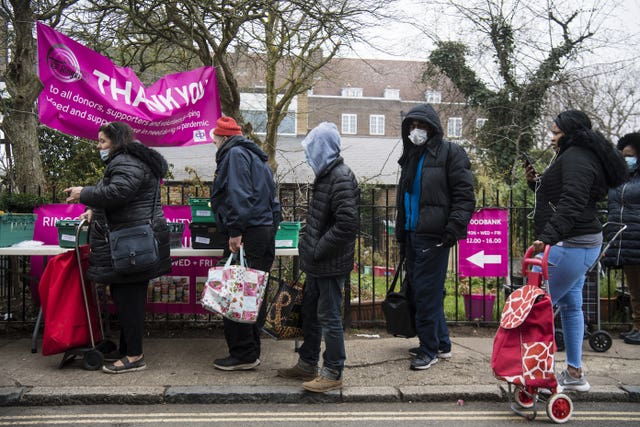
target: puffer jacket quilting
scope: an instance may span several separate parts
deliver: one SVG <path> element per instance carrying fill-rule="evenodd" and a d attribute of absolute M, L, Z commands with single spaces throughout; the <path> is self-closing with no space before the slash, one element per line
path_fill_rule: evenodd
<path fill-rule="evenodd" d="M 407 179 L 411 162 L 406 159 L 409 157 L 420 156 L 422 152 L 426 153 L 421 173 L 421 189 L 418 217 L 415 234 L 440 240 L 447 233 L 459 240 L 467 237 L 467 228 L 475 207 L 474 181 L 469 159 L 464 149 L 457 144 L 443 139 L 443 132 L 439 117 L 431 105 L 420 105 L 413 108 L 404 118 L 402 124 L 403 155 L 399 161 L 403 169 L 397 189 L 396 202 L 398 209 L 396 221 L 396 238 L 400 243 L 405 241 L 405 227 L 406 217 L 404 203 L 404 195 L 411 184 Z M 414 147 L 408 137 L 410 124 L 414 119 L 429 124 L 435 132 L 423 147 Z"/>
<path fill-rule="evenodd" d="M 629 265 L 640 265 L 640 172 L 635 171 L 629 181 L 618 187 L 609 190 L 608 197 L 608 222 L 614 223 L 605 228 L 605 241 L 610 241 L 619 229 L 619 223 L 628 226 L 616 240 L 612 241 L 602 260 L 603 265 L 610 267 Z"/>
<path fill-rule="evenodd" d="M 171 266 L 169 232 L 162 209 L 160 194 L 156 198 L 154 207 L 153 202 L 159 181 L 166 173 L 168 169 L 166 161 L 158 152 L 138 143 L 133 143 L 127 152 L 114 153 L 106 166 L 103 177 L 96 186 L 87 186 L 83 188 L 79 201 L 93 210 L 93 217 L 90 228 L 90 243 L 91 251 L 87 273 L 88 278 L 98 283 L 130 283 L 148 280 L 170 272 Z M 160 251 L 160 260 L 156 266 L 146 271 L 130 275 L 122 275 L 113 271 L 110 250 L 106 230 L 119 228 L 125 225 L 138 224 L 147 221 L 153 217 L 153 227 Z"/>
<path fill-rule="evenodd" d="M 301 269 L 308 274 L 318 277 L 327 277 L 340 276 L 348 273 L 353 269 L 355 240 L 358 228 L 358 209 L 359 191 L 355 176 L 349 167 L 344 164 L 342 157 L 338 157 L 316 178 L 313 188 L 313 196 L 309 206 L 306 225 L 299 243 Z"/>

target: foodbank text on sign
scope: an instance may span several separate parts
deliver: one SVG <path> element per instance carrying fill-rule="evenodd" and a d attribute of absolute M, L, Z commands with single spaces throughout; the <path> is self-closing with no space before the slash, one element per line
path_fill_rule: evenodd
<path fill-rule="evenodd" d="M 459 274 L 463 277 L 504 277 L 508 275 L 508 210 L 500 208 L 484 208 L 474 212 L 468 228 L 467 238 L 459 241 Z"/>

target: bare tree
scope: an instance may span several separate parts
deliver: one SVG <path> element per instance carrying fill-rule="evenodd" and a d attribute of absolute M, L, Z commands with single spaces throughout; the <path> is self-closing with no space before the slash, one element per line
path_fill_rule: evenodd
<path fill-rule="evenodd" d="M 538 121 L 549 89 L 556 85 L 566 66 L 588 47 L 587 41 L 593 38 L 598 28 L 598 18 L 607 12 L 601 8 L 581 9 L 579 5 L 571 5 L 560 0 L 534 1 L 481 0 L 465 1 L 452 0 L 447 2 L 454 14 L 470 25 L 472 32 L 467 34 L 469 45 L 473 44 L 478 47 L 472 51 L 466 43 L 440 40 L 437 34 L 430 34 L 436 41 L 437 48 L 430 54 L 430 62 L 437 67 L 432 72 L 443 71 L 467 97 L 467 101 L 483 110 L 488 120 L 478 137 L 478 145 L 494 175 L 511 182 L 518 163 L 518 153 L 531 149 L 535 139 L 534 127 Z M 473 57 L 482 59 L 469 66 L 469 59 Z"/>
<path fill-rule="evenodd" d="M 340 47 L 356 40 L 365 17 L 375 15 L 385 5 L 391 4 L 394 0 L 324 0 L 314 1 L 232 0 L 217 2 L 162 0 L 90 0 L 92 7 L 86 11 L 94 17 L 90 21 L 97 25 L 107 19 L 118 19 L 121 27 L 127 28 L 128 49 L 146 53 L 159 43 L 173 53 L 189 53 L 203 65 L 216 65 L 221 106 L 224 113 L 237 119 L 243 126 L 244 132 L 261 145 L 269 157 L 272 168 L 276 170 L 275 152 L 277 141 L 277 130 L 295 97 L 312 87 L 314 77 L 320 68 L 335 55 Z M 255 132 L 252 125 L 244 121 L 240 106 L 241 81 L 249 66 L 264 74 L 267 120 L 267 131 L 263 141 Z"/>
<path fill-rule="evenodd" d="M 12 160 L 7 176 L 10 188 L 16 192 L 35 193 L 44 187 L 45 182 L 39 150 L 38 137 L 38 117 L 34 106 L 42 86 L 37 76 L 36 63 L 36 41 L 34 37 L 35 20 L 48 21 L 53 27 L 59 22 L 62 12 L 79 0 L 42 0 L 38 1 L 16 0 L 1 0 L 0 5 L 0 17 L 12 31 L 7 32 L 11 35 L 6 41 L 10 57 L 3 77 L 9 97 L 3 100 L 1 107 L 4 117 L 1 127 L 10 143 Z"/>
<path fill-rule="evenodd" d="M 562 109 L 573 108 L 581 110 L 588 114 L 596 128 L 605 134 L 610 140 L 615 141 L 626 133 L 640 130 L 640 93 L 638 89 L 640 82 L 640 69 L 633 64 L 626 64 L 599 65 L 580 70 L 567 76 L 564 83 L 553 89 L 548 102 L 550 114 L 556 113 Z"/>

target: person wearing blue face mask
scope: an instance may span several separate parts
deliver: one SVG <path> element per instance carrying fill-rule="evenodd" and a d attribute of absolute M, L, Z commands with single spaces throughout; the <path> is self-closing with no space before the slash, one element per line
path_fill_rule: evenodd
<path fill-rule="evenodd" d="M 620 334 L 626 344 L 640 345 L 640 172 L 637 167 L 637 158 L 640 151 L 640 133 L 628 133 L 621 138 L 616 146 L 622 153 L 628 166 L 630 179 L 620 186 L 610 190 L 608 196 L 608 218 L 610 222 L 625 224 L 627 227 L 609 247 L 602 261 L 603 265 L 612 268 L 623 268 L 630 295 L 632 312 L 632 327 L 630 331 Z M 610 240 L 617 230 L 607 230 Z"/>
<path fill-rule="evenodd" d="M 89 208 L 79 217 L 90 221 L 89 241 L 91 248 L 87 277 L 97 283 L 109 284 L 111 294 L 117 308 L 120 327 L 119 349 L 104 355 L 105 362 L 114 362 L 103 365 L 103 372 L 110 374 L 128 373 L 146 369 L 143 351 L 145 308 L 149 280 L 171 272 L 169 232 L 159 196 L 159 183 L 168 171 L 168 164 L 160 153 L 135 140 L 132 128 L 124 122 L 110 122 L 99 127 L 97 148 L 105 166 L 103 177 L 95 186 L 77 186 L 64 189 L 68 193 L 67 202 L 81 202 Z M 107 230 L 151 220 L 160 255 L 159 263 L 142 272 L 126 274 L 116 272 L 113 268 Z"/>

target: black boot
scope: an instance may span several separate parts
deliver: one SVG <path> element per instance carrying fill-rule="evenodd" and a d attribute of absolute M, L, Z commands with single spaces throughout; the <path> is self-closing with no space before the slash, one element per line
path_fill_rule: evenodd
<path fill-rule="evenodd" d="M 624 341 L 625 343 L 629 344 L 640 345 L 640 332 L 639 330 L 635 330 L 625 336 Z"/>

